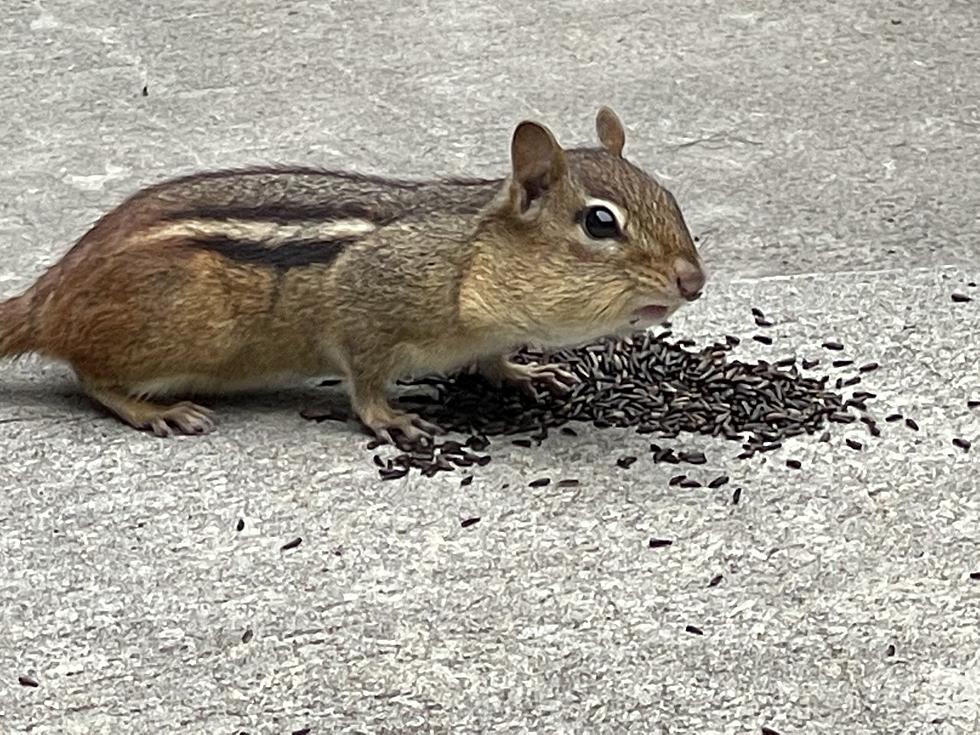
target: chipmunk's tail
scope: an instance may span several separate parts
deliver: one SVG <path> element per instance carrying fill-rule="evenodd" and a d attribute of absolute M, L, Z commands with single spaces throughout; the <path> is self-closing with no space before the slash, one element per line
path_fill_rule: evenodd
<path fill-rule="evenodd" d="M 16 357 L 34 351 L 36 347 L 31 328 L 30 309 L 32 294 L 28 292 L 0 303 L 0 357 Z"/>

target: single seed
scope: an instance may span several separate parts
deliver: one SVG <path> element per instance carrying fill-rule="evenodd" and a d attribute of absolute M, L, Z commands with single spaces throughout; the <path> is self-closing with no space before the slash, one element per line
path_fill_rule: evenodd
<path fill-rule="evenodd" d="M 896 652 L 896 648 L 894 644 L 889 644 L 887 648 L 885 653 L 886 657 L 890 657 L 894 656 Z"/>
<path fill-rule="evenodd" d="M 761 731 L 762 735 L 780 735 L 780 733 L 774 729 L 770 727 L 766 726 L 762 726 Z"/>
<path fill-rule="evenodd" d="M 876 370 L 880 367 L 878 363 L 872 362 L 861 366 L 858 368 L 859 372 L 864 373 L 872 372 Z"/>
<path fill-rule="evenodd" d="M 802 469 L 802 465 L 801 461 L 794 459 L 790 459 L 786 460 L 786 467 L 797 470 Z"/>
<path fill-rule="evenodd" d="M 683 488 L 698 488 L 702 487 L 702 483 L 690 478 L 687 478 L 679 483 L 679 486 Z"/>
<path fill-rule="evenodd" d="M 688 633 L 701 636 L 705 634 L 702 629 L 696 626 L 692 625 L 687 625 L 685 629 Z"/>
<path fill-rule="evenodd" d="M 514 439 L 511 444 L 522 447 L 529 448 L 532 446 L 532 441 L 528 439 Z"/>
<path fill-rule="evenodd" d="M 466 475 L 461 479 L 460 484 L 461 487 L 466 487 L 471 485 L 473 481 L 473 475 Z"/>
<path fill-rule="evenodd" d="M 968 403 L 967 404 L 968 408 L 980 408 L 980 400 L 975 400 L 971 399 L 966 402 Z"/>
<path fill-rule="evenodd" d="M 20 675 L 18 679 L 19 684 L 24 687 L 39 687 L 39 682 L 33 678 L 25 675 Z"/>
<path fill-rule="evenodd" d="M 679 474 L 671 477 L 668 483 L 669 486 L 676 486 L 688 478 L 685 474 Z"/>
<path fill-rule="evenodd" d="M 903 414 L 895 413 L 886 416 L 885 421 L 890 423 L 904 419 Z"/>
<path fill-rule="evenodd" d="M 850 359 L 840 359 L 832 361 L 832 366 L 836 368 L 845 367 L 853 364 L 854 361 Z"/>
<path fill-rule="evenodd" d="M 848 438 L 844 441 L 848 447 L 856 451 L 859 451 L 863 449 L 863 444 L 853 439 Z"/>
<path fill-rule="evenodd" d="M 814 359 L 810 360 L 804 359 L 801 362 L 801 366 L 806 370 L 812 369 L 818 365 L 820 361 L 819 359 Z"/>
<path fill-rule="evenodd" d="M 839 351 L 844 349 L 844 345 L 842 343 L 835 341 L 827 341 L 823 343 L 823 347 L 829 350 Z"/>
<path fill-rule="evenodd" d="M 908 417 L 905 421 L 906 426 L 914 431 L 919 431 L 919 426 L 916 421 Z"/>
<path fill-rule="evenodd" d="M 246 628 L 242 635 L 241 639 L 242 643 L 247 643 L 251 641 L 254 635 L 252 628 Z"/>
<path fill-rule="evenodd" d="M 657 538 L 651 538 L 648 542 L 648 547 L 652 549 L 655 548 L 661 548 L 666 547 L 672 545 L 672 540 Z"/>
<path fill-rule="evenodd" d="M 471 517 L 461 521 L 461 527 L 466 528 L 476 524 L 481 520 L 480 517 Z"/>
<path fill-rule="evenodd" d="M 302 537 L 297 537 L 292 540 L 281 546 L 281 551 L 285 551 L 294 549 L 298 547 L 302 542 Z"/>
<path fill-rule="evenodd" d="M 978 572 L 973 572 L 969 575 L 971 579 L 972 580 L 976 581 L 980 581 L 980 571 L 976 571 Z"/>
<path fill-rule="evenodd" d="M 765 345 L 772 345 L 773 341 L 772 337 L 765 335 L 754 335 L 753 340 Z"/>
<path fill-rule="evenodd" d="M 631 465 L 637 461 L 637 457 L 630 455 L 624 455 L 618 459 L 616 463 L 620 468 L 624 469 L 628 469 Z"/>
<path fill-rule="evenodd" d="M 715 478 L 708 483 L 708 488 L 713 489 L 719 488 L 723 486 L 729 482 L 729 477 L 726 475 L 722 475 Z"/>
<path fill-rule="evenodd" d="M 737 505 L 739 504 L 742 492 L 742 488 L 739 487 L 735 489 L 733 493 L 732 500 L 733 505 Z"/>
<path fill-rule="evenodd" d="M 245 524 L 244 519 L 239 518 L 236 524 L 236 531 L 240 532 L 244 530 L 245 526 Z"/>
<path fill-rule="evenodd" d="M 560 480 L 556 485 L 556 487 L 561 488 L 569 488 L 576 487 L 580 486 L 580 480 L 573 478 L 569 478 Z"/>
<path fill-rule="evenodd" d="M 722 574 L 718 574 L 713 576 L 709 582 L 708 587 L 714 587 L 718 585 L 722 582 L 724 578 Z"/>
<path fill-rule="evenodd" d="M 699 465 L 705 464 L 707 460 L 705 454 L 699 451 L 687 452 L 683 451 L 678 454 L 679 459 L 682 461 L 690 464 Z"/>
<path fill-rule="evenodd" d="M 534 488 L 539 488 L 544 487 L 550 485 L 551 479 L 547 477 L 542 477 L 534 480 L 529 483 L 529 487 Z"/>
<path fill-rule="evenodd" d="M 955 446 L 961 449 L 965 452 L 969 451 L 971 447 L 971 442 L 965 439 L 957 437 L 952 440 L 952 442 Z"/>
<path fill-rule="evenodd" d="M 561 433 L 565 435 L 574 437 L 578 435 L 573 428 L 569 427 L 562 427 Z"/>
<path fill-rule="evenodd" d="M 972 297 L 965 294 L 957 293 L 953 293 L 951 296 L 952 301 L 958 303 L 964 303 L 972 301 Z"/>

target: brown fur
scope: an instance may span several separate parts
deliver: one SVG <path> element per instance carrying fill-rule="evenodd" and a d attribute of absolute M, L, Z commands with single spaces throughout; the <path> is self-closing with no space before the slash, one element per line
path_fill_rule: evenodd
<path fill-rule="evenodd" d="M 653 302 L 673 310 L 684 300 L 675 283 L 683 261 L 688 282 L 700 273 L 700 261 L 673 196 L 621 156 L 625 133 L 615 113 L 603 107 L 596 122 L 603 148 L 563 150 L 545 127 L 527 121 L 516 128 L 510 149 L 514 172 L 505 180 L 410 182 L 307 169 L 258 169 L 207 173 L 175 179 L 142 190 L 104 217 L 24 294 L 0 305 L 0 356 L 35 352 L 71 364 L 87 393 L 126 422 L 164 434 L 174 429 L 197 434 L 211 429 L 210 411 L 186 402 L 170 406 L 147 402 L 147 397 L 256 388 L 283 379 L 339 374 L 349 377 L 355 411 L 381 437 L 394 428 L 410 438 L 435 428 L 392 409 L 384 396 L 387 382 L 404 374 L 448 370 L 476 362 L 496 378 L 529 381 L 529 374 L 501 357 L 524 342 L 562 344 L 629 328 L 630 313 Z M 620 242 L 590 240 L 577 218 L 590 199 L 604 199 L 625 215 L 626 227 Z"/>

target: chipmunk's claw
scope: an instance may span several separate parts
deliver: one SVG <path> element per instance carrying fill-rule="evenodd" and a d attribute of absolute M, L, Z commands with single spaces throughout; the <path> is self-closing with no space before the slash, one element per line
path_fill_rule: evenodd
<path fill-rule="evenodd" d="M 551 364 L 520 364 L 507 360 L 502 360 L 490 366 L 484 367 L 483 376 L 493 384 L 499 386 L 504 383 L 514 385 L 531 397 L 536 397 L 535 387 L 539 385 L 545 388 L 554 394 L 559 395 L 567 393 L 578 380 L 573 374 L 557 365 Z"/>
<path fill-rule="evenodd" d="M 387 417 L 386 419 L 365 423 L 378 440 L 389 443 L 404 449 L 423 443 L 432 441 L 433 436 L 445 433 L 442 428 L 412 413 L 400 413 Z"/>

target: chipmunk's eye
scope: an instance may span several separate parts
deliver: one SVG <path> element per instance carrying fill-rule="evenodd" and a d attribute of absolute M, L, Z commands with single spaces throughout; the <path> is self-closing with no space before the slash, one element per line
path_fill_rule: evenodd
<path fill-rule="evenodd" d="M 615 215 L 609 208 L 599 205 L 587 207 L 582 214 L 582 227 L 589 236 L 594 239 L 604 239 L 617 238 L 621 236 L 621 231 Z"/>

